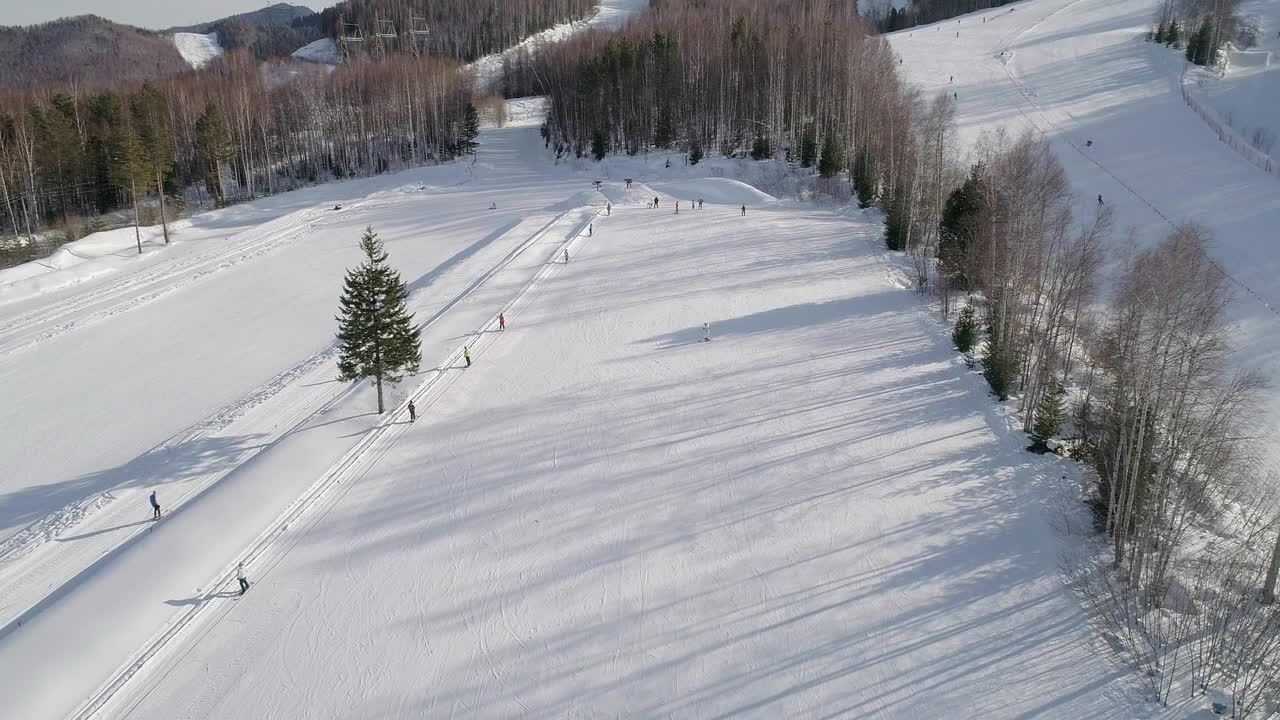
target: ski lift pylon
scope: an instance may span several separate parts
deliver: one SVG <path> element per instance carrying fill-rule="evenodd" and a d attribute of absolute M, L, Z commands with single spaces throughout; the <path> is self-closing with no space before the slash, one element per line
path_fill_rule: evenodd
<path fill-rule="evenodd" d="M 376 33 L 377 37 L 384 38 L 393 38 L 397 37 L 393 21 L 389 19 L 378 19 L 378 29 Z"/>
<path fill-rule="evenodd" d="M 410 33 L 415 36 L 424 36 L 430 33 L 425 17 L 415 16 L 411 16 L 410 21 Z"/>
<path fill-rule="evenodd" d="M 341 27 L 340 39 L 344 42 L 363 42 L 364 38 L 358 25 L 354 23 L 342 22 Z"/>

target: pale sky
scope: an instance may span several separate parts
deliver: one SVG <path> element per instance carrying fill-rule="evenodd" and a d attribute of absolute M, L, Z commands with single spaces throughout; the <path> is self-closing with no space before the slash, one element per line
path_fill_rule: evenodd
<path fill-rule="evenodd" d="M 121 23 L 154 29 L 160 29 L 181 25 L 191 25 L 269 6 L 281 0 L 0 0 L 0 25 L 29 25 L 72 15 L 93 14 Z M 338 0 L 282 0 L 289 4 L 306 6 L 318 11 L 334 3 Z"/>

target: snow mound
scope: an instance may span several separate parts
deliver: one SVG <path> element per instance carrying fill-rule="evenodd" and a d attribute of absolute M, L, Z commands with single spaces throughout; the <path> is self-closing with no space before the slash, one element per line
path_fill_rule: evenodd
<path fill-rule="evenodd" d="M 292 53 L 292 57 L 305 61 L 333 65 L 341 64 L 341 57 L 335 42 L 330 38 L 324 38 L 305 45 Z"/>
<path fill-rule="evenodd" d="M 176 47 L 183 58 L 193 69 L 200 69 L 224 54 L 224 50 L 219 43 L 217 33 L 213 32 L 206 34 L 180 32 L 174 34 L 173 39 Z"/>
<path fill-rule="evenodd" d="M 1265 69 L 1270 68 L 1272 52 L 1265 50 L 1246 50 L 1244 51 L 1230 51 L 1229 56 L 1229 63 L 1232 70 Z"/>
<path fill-rule="evenodd" d="M 661 194 L 665 194 L 681 200 L 701 199 L 710 203 L 750 206 L 776 202 L 776 198 L 748 184 L 735 180 L 724 178 L 704 178 L 649 184 Z"/>

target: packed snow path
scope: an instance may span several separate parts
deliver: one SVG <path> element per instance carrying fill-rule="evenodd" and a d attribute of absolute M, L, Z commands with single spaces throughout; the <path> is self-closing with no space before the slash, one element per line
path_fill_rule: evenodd
<path fill-rule="evenodd" d="M 753 206 L 745 219 L 734 205 L 671 213 L 674 200 L 733 186 L 726 181 L 670 183 L 661 211 L 621 204 L 507 316 L 508 330 L 487 332 L 473 366 L 459 373 L 315 519 L 250 567 L 254 586 L 243 599 L 207 596 L 204 613 L 108 706 L 106 716 L 134 718 L 327 717 L 951 717 L 1102 717 L 1126 700 L 1127 675 L 1100 662 L 1077 602 L 1063 584 L 1043 506 L 1059 473 L 1023 452 L 974 374 L 965 369 L 914 295 L 893 282 L 889 264 L 877 251 L 879 227 L 802 205 Z M 702 322 L 711 322 L 712 342 L 702 342 Z"/>
<path fill-rule="evenodd" d="M 1280 248 L 1275 241 L 1280 222 L 1280 181 L 1248 163 L 1226 144 L 1184 103 L 1181 93 L 1182 52 L 1143 42 L 1158 5 L 1154 0 L 1033 0 L 891 34 L 890 38 L 909 79 L 930 91 L 954 93 L 958 102 L 957 120 L 962 141 L 970 145 L 982 131 L 1004 126 L 1015 134 L 1030 126 L 1050 139 L 1077 196 L 1077 219 L 1092 218 L 1099 194 L 1116 214 L 1113 260 L 1127 252 L 1129 228 L 1137 230 L 1139 244 L 1150 244 L 1166 235 L 1174 223 L 1193 221 L 1206 226 L 1217 240 L 1212 254 L 1235 284 L 1237 299 L 1231 311 L 1241 327 L 1236 339 L 1242 361 L 1280 378 Z M 1268 435 L 1280 428 L 1280 394 L 1272 393 Z M 1280 472 L 1280 456 L 1267 461 Z"/>
<path fill-rule="evenodd" d="M 172 587 L 193 592 L 254 543 L 381 420 L 371 412 L 372 393 L 334 382 L 333 316 L 343 271 L 359 261 L 356 241 L 367 223 L 377 226 L 411 290 L 411 305 L 424 329 L 424 372 L 415 382 L 430 382 L 554 252 L 588 222 L 594 208 L 577 200 L 585 182 L 569 173 L 554 173 L 539 154 L 536 128 L 519 125 L 487 132 L 481 160 L 302 192 L 219 213 L 174 238 L 178 244 L 101 274 L 91 266 L 83 282 L 11 303 L 3 309 L 24 319 L 0 326 L 17 345 L 0 356 L 7 403 L 0 403 L 7 473 L 0 480 L 0 515 L 7 527 L 22 527 L 0 550 L 0 695 L 22 699 L 22 717 L 59 717 L 79 703 L 178 616 L 184 605 L 146 602 L 149 591 L 170 599 Z M 217 223 L 274 211 L 276 220 L 226 236 L 216 234 Z M 167 517 L 152 525 L 145 496 L 157 488 Z M 394 409 L 413 381 L 388 398 Z"/>

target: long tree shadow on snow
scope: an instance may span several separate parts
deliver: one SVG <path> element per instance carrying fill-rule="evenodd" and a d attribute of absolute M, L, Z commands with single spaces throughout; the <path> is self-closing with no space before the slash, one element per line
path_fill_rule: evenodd
<path fill-rule="evenodd" d="M 883 292 L 866 295 L 861 295 L 820 303 L 806 303 L 775 308 L 735 318 L 708 320 L 712 338 L 730 338 L 771 332 L 797 330 L 820 326 L 826 331 L 836 329 L 856 319 L 869 320 L 878 315 L 894 312 L 890 299 L 898 290 L 887 289 Z M 635 344 L 652 346 L 661 351 L 703 342 L 703 330 L 700 325 L 638 340 Z M 797 351 L 803 352 L 805 348 L 801 347 Z"/>

